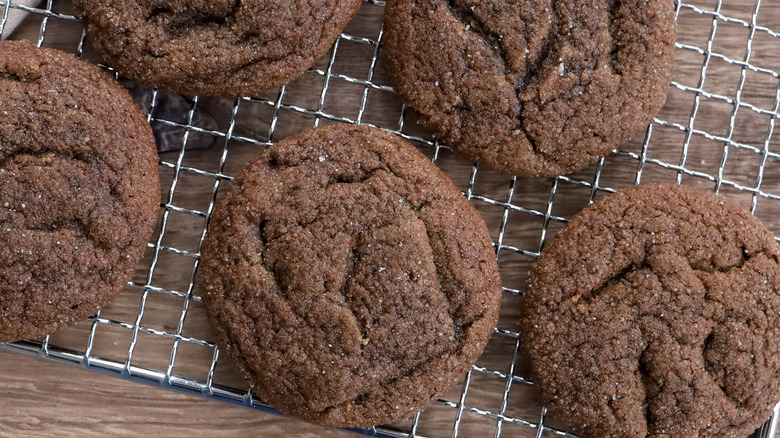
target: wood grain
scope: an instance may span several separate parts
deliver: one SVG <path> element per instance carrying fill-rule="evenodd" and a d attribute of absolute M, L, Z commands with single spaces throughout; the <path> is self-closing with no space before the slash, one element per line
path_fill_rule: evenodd
<path fill-rule="evenodd" d="M 16 353 L 0 351 L 0 373 L 3 377 L 3 394 L 0 400 L 0 437 L 22 436 L 59 437 L 67 436 L 96 437 L 181 436 L 228 437 L 242 435 L 281 436 L 319 437 L 338 438 L 354 437 L 353 433 L 305 424 L 292 419 L 215 401 L 201 397 L 124 380 L 86 370 Z"/>
<path fill-rule="evenodd" d="M 760 70 L 742 69 L 750 29 L 739 22 L 718 20 L 704 83 L 697 92 L 706 54 L 686 49 L 677 49 L 673 86 L 644 149 L 645 132 L 603 161 L 564 178 L 511 181 L 510 176 L 480 168 L 474 173 L 472 164 L 446 148 L 437 149 L 422 141 L 412 142 L 433 159 L 471 199 L 488 224 L 493 239 L 503 245 L 498 255 L 504 288 L 523 291 L 529 269 L 545 242 L 564 226 L 566 220 L 593 200 L 637 183 L 677 181 L 719 192 L 749 208 L 777 235 L 780 229 L 780 135 L 767 136 L 776 113 L 778 77 L 759 69 L 780 70 L 780 39 L 760 30 L 754 34 L 749 63 Z M 214 117 L 217 134 L 212 149 L 161 154 L 162 203 L 176 208 L 161 208 L 155 243 L 165 216 L 167 222 L 154 271 L 150 272 L 155 249 L 149 249 L 133 281 L 153 288 L 130 287 L 100 313 L 91 352 L 93 356 L 164 373 L 170 365 L 174 375 L 205 383 L 215 348 L 187 339 L 213 343 L 214 337 L 197 297 L 197 287 L 190 291 L 196 259 L 180 251 L 196 255 L 206 219 L 192 212 L 207 212 L 216 182 L 221 192 L 230 182 L 215 173 L 231 177 L 270 142 L 341 117 L 398 131 L 402 120 L 404 134 L 431 140 L 430 133 L 415 123 L 416 115 L 403 107 L 393 93 L 339 78 L 343 75 L 366 81 L 375 45 L 341 39 L 323 101 L 324 76 L 311 70 L 285 88 L 279 111 L 273 109 L 281 90 L 273 90 L 254 100 L 199 99 L 197 109 Z M 200 397 L 148 386 L 36 358 L 0 351 L 0 371 L 4 381 L 0 435 L 177 435 L 348 436 L 346 431 L 329 430 Z M 517 422 L 502 422 L 503 436 L 534 437 L 537 431 L 521 422 L 537 423 L 542 410 L 536 388 L 515 379 L 505 401 L 506 379 L 495 373 L 509 373 L 517 341 L 512 337 L 496 333 L 477 365 L 489 372 L 473 372 L 464 404 L 478 410 L 504 414 Z M 679 10 L 678 43 L 706 50 L 714 18 L 686 5 Z M 452 436 L 457 409 L 435 403 L 421 414 L 418 433 L 428 436 Z M 43 45 L 75 52 L 82 33 L 77 22 L 54 18 L 47 21 Z M 375 40 L 381 27 L 382 8 L 367 3 L 345 33 Z M 499 422 L 494 418 L 466 410 L 462 414 L 459 436 L 493 436 Z M 93 323 L 87 321 L 51 337 L 50 345 L 83 353 Z M 504 293 L 499 329 L 516 333 L 521 297 L 511 292 Z M 213 383 L 242 392 L 247 387 L 222 358 L 216 364 Z M 750 23 L 754 0 L 723 0 L 720 14 Z M 780 31 L 780 3 L 764 0 L 756 24 Z M 33 13 L 13 37 L 38 40 L 43 16 Z M 372 79 L 373 85 L 390 85 L 380 55 Z M 717 0 L 692 0 L 685 4 L 708 11 L 717 10 Z M 441 397 L 443 401 L 459 403 L 464 385 L 460 384 Z M 54 12 L 72 15 L 70 1 L 53 1 Z M 514 370 L 516 376 L 528 377 L 527 361 L 520 355 Z M 162 122 L 154 112 L 153 126 L 166 122 L 185 123 L 184 114 Z M 315 69 L 328 70 L 331 53 L 316 63 Z M 99 61 L 87 41 L 84 59 Z M 560 426 L 558 419 L 547 417 L 545 426 Z M 393 427 L 409 431 L 408 420 Z M 735 113 L 733 103 L 738 97 L 743 104 Z M 742 92 L 736 93 L 744 73 Z M 332 117 L 316 118 L 317 111 Z M 138 337 L 130 357 L 133 336 Z M 235 138 L 224 139 L 229 129 Z M 178 345 L 170 334 L 180 335 Z"/>

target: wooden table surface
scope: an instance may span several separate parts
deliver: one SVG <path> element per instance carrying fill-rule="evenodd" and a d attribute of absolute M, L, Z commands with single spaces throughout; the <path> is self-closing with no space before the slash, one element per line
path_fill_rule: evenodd
<path fill-rule="evenodd" d="M 341 438 L 356 437 L 355 433 L 311 425 L 288 418 L 180 392 L 137 383 L 91 371 L 13 352 L 0 351 L 0 377 L 2 392 L 0 396 L 0 436 L 78 436 L 82 437 L 99 436 L 125 437 L 184 436 L 225 437 L 243 435 L 274 437 L 287 436 Z"/>
<path fill-rule="evenodd" d="M 749 32 L 742 23 L 720 20 L 712 49 L 723 57 L 710 60 L 695 122 L 690 117 L 697 93 L 679 88 L 698 86 L 704 54 L 681 48 L 676 53 L 674 80 L 681 86 L 672 89 L 647 147 L 643 147 L 644 132 L 604 161 L 559 180 L 512 181 L 508 176 L 484 170 L 474 173 L 473 165 L 447 149 L 436 150 L 423 142 L 414 142 L 429 158 L 437 154 L 437 162 L 461 189 L 477 196 L 472 200 L 487 222 L 494 240 L 505 225 L 500 263 L 503 285 L 512 290 L 523 290 L 527 272 L 542 245 L 541 230 L 552 236 L 566 220 L 592 200 L 639 182 L 677 181 L 711 190 L 721 182 L 721 193 L 751 209 L 754 197 L 738 188 L 755 188 L 763 150 L 780 153 L 780 134 L 765 142 L 773 108 L 776 116 L 778 77 L 766 71 L 780 71 L 780 39 L 759 31 L 754 38 L 750 63 L 762 71 L 748 70 L 740 98 L 753 108 L 742 106 L 732 127 L 730 119 L 741 68 L 732 61 L 742 61 Z M 320 427 L 199 396 L 143 384 L 23 354 L 0 350 L 0 436 L 232 436 L 236 435 L 326 437 L 350 437 L 353 433 Z M 140 287 L 130 288 L 102 312 L 91 354 L 121 363 L 125 360 L 132 332 L 139 337 L 132 364 L 165 372 L 171 352 L 171 339 L 156 334 L 181 332 L 182 336 L 213 342 L 213 334 L 196 299 L 190 302 L 184 327 L 177 327 L 195 259 L 162 250 L 152 280 L 147 284 L 152 250 L 133 279 Z M 315 110 L 356 121 L 365 86 L 333 77 L 327 99 L 320 102 L 323 74 L 309 72 L 286 89 L 271 142 L 313 126 Z M 195 212 L 207 209 L 215 179 L 182 168 L 217 171 L 225 140 L 217 135 L 217 145 L 208 150 L 187 152 L 181 161 L 177 151 L 161 155 L 162 203 Z M 262 143 L 267 141 L 276 90 L 267 94 L 268 102 L 241 101 L 237 116 L 230 120 L 235 101 L 202 98 L 197 106 L 214 117 L 212 129 L 223 133 L 235 122 L 234 134 Z M 496 378 L 492 371 L 506 374 L 516 347 L 514 338 L 496 334 L 478 365 L 491 372 L 475 373 L 466 405 L 498 413 L 506 378 Z M 430 133 L 415 125 L 412 112 L 402 113 L 397 98 L 380 87 L 369 90 L 363 121 L 396 130 L 401 116 L 404 134 L 430 139 Z M 716 11 L 719 0 L 691 0 L 680 10 L 678 42 L 705 49 L 714 17 L 695 10 Z M 777 235 L 780 231 L 780 159 L 772 155 L 766 160 L 755 213 Z M 164 208 L 171 216 L 161 245 L 194 254 L 204 222 L 202 217 Z M 342 39 L 332 73 L 365 79 L 375 46 Z M 214 349 L 181 342 L 173 372 L 203 382 Z M 514 384 L 504 414 L 524 421 L 537 422 L 541 409 L 533 386 Z M 54 18 L 48 21 L 43 45 L 75 52 L 82 31 L 77 22 Z M 450 436 L 455 409 L 435 404 L 422 415 L 420 432 L 434 436 Z M 375 39 L 381 24 L 381 7 L 367 4 L 346 31 L 350 34 Z M 262 149 L 262 145 L 234 139 L 225 148 L 230 150 L 223 174 L 233 175 Z M 463 415 L 459 436 L 493 436 L 496 419 L 468 412 Z M 51 344 L 82 352 L 91 326 L 88 321 L 51 338 Z M 517 331 L 518 293 L 506 292 L 499 327 L 508 333 Z M 749 22 L 755 0 L 722 0 L 720 14 Z M 780 31 L 780 5 L 774 0 L 764 0 L 757 25 Z M 42 15 L 34 14 L 13 36 L 38 41 Z M 221 358 L 215 374 L 226 387 L 243 387 Z M 534 428 L 517 424 L 504 424 L 505 436 L 536 436 Z M 372 82 L 381 86 L 389 84 L 379 59 Z M 55 13 L 72 14 L 69 0 L 53 1 Z M 459 386 L 442 398 L 455 404 L 460 398 Z M 514 372 L 524 377 L 529 370 L 521 357 Z M 329 68 L 328 55 L 315 65 L 322 70 Z M 97 61 L 87 42 L 84 58 Z M 734 144 L 725 149 L 723 138 L 730 137 Z M 179 185 L 175 195 L 170 192 L 175 177 Z M 143 306 L 143 316 L 137 329 L 136 317 Z M 687 142 L 687 156 L 681 158 L 682 145 Z M 508 188 L 513 187 L 513 198 L 507 199 Z M 689 125 L 697 132 L 687 137 Z M 155 289 L 145 294 L 143 285 Z"/>

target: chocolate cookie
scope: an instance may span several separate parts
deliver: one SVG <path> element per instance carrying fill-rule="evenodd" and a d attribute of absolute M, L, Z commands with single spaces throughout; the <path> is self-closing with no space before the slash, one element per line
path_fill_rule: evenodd
<path fill-rule="evenodd" d="M 385 16 L 385 46 L 388 65 L 400 96 L 422 116 L 422 121 L 449 144 L 473 160 L 519 176 L 555 176 L 571 172 L 597 160 L 630 139 L 649 123 L 665 101 L 673 65 L 675 29 L 673 0 L 544 0 L 540 1 L 480 0 L 389 0 Z"/>
<path fill-rule="evenodd" d="M 289 82 L 299 76 L 329 49 L 361 4 L 359 0 L 74 0 L 74 4 L 96 49 L 109 65 L 117 69 L 122 75 L 182 94 L 233 97 L 255 95 Z"/>
<path fill-rule="evenodd" d="M 160 194 L 155 145 L 151 130 L 143 114 L 126 91 L 107 74 L 97 67 L 64 52 L 38 48 L 29 42 L 0 42 L 0 223 L 0 343 L 44 336 L 92 314 L 118 294 L 134 272 L 154 227 Z"/>
<path fill-rule="evenodd" d="M 645 185 L 606 197 L 580 212 L 545 250 L 533 269 L 524 301 L 522 331 L 524 348 L 531 359 L 534 375 L 549 405 L 582 437 L 660 437 L 665 436 L 746 437 L 770 416 L 773 405 L 780 400 L 780 275 L 778 244 L 756 218 L 731 201 L 697 189 L 674 185 Z"/>
<path fill-rule="evenodd" d="M 242 171 L 215 210 L 202 248 L 202 265 L 199 272 L 204 302 L 217 333 L 218 345 L 229 354 L 263 400 L 283 412 L 317 423 L 345 427 L 367 427 L 409 417 L 459 380 L 477 359 L 491 336 L 498 317 L 501 287 L 495 256 L 487 228 L 476 211 L 440 170 L 409 144 L 381 130 L 341 124 L 308 131 L 274 145 Z"/>

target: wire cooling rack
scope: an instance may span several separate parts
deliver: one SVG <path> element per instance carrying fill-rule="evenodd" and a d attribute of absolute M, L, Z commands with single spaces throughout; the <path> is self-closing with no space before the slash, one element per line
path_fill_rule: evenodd
<path fill-rule="evenodd" d="M 365 124 L 387 129 L 410 141 L 445 171 L 485 218 L 494 241 L 503 283 L 502 315 L 485 353 L 461 383 L 424 411 L 405 421 L 360 432 L 385 437 L 462 436 L 568 436 L 560 421 L 546 412 L 530 379 L 527 361 L 521 356 L 517 319 L 528 270 L 546 242 L 580 209 L 609 193 L 640 183 L 667 181 L 703 187 L 738 201 L 760 218 L 776 235 L 780 235 L 780 141 L 774 131 L 780 102 L 780 3 L 768 0 L 695 0 L 677 3 L 678 36 L 673 82 L 666 105 L 646 131 L 619 151 L 576 173 L 552 179 L 521 180 L 477 167 L 451 151 L 415 123 L 416 116 L 396 99 L 382 66 L 382 1 L 368 0 L 326 57 L 291 84 L 257 97 L 232 100 L 201 98 L 185 100 L 185 107 L 172 112 L 169 103 L 177 97 L 135 85 L 136 96 L 156 131 L 175 141 L 176 150 L 159 155 L 163 193 L 157 228 L 139 270 L 118 299 L 87 321 L 44 339 L 1 345 L 5 349 L 29 353 L 134 380 L 174 388 L 273 412 L 258 400 L 219 354 L 195 285 L 200 245 L 216 199 L 243 165 L 271 143 L 308 128 L 337 122 Z M 11 1 L 0 1 L 0 34 L 10 14 L 31 13 L 12 37 L 32 39 L 39 45 L 66 50 L 98 63 L 69 2 L 48 0 L 39 8 L 30 8 Z M 754 436 L 774 438 L 778 412 Z"/>

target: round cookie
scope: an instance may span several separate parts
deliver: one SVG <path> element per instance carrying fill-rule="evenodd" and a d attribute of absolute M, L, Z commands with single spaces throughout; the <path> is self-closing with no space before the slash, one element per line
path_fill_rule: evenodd
<path fill-rule="evenodd" d="M 152 132 L 143 114 L 126 91 L 107 74 L 97 67 L 59 50 L 37 48 L 29 42 L 0 41 L 0 216 L 0 343 L 47 335 L 71 323 L 90 316 L 119 293 L 134 272 L 155 224 L 160 195 L 156 151 Z"/>
<path fill-rule="evenodd" d="M 592 163 L 629 140 L 649 123 L 665 102 L 673 65 L 675 28 L 673 0 L 468 0 L 390 0 L 386 9 L 384 46 L 389 69 L 401 98 L 421 114 L 421 120 L 450 145 L 471 159 L 502 171 L 524 177 L 563 175 Z"/>
<path fill-rule="evenodd" d="M 778 244 L 757 219 L 732 201 L 689 187 L 665 184 L 640 186 L 604 198 L 580 212 L 543 252 L 532 271 L 522 314 L 523 349 L 531 359 L 534 376 L 549 406 L 582 437 L 658 437 L 667 436 L 746 437 L 769 417 L 780 396 L 780 277 Z"/>
<path fill-rule="evenodd" d="M 343 29 L 362 4 L 360 0 L 74 0 L 74 4 L 96 49 L 108 64 L 125 76 L 182 94 L 230 97 L 257 95 L 269 89 L 285 84 L 298 77 L 331 47 Z"/>
<path fill-rule="evenodd" d="M 497 322 L 502 288 L 488 229 L 476 211 L 440 170 L 404 140 L 378 129 L 348 125 L 337 125 L 308 131 L 275 144 L 241 172 L 215 210 L 202 249 L 202 264 L 199 274 L 204 303 L 217 333 L 218 345 L 232 357 L 262 400 L 284 412 L 314 423 L 344 427 L 368 427 L 409 417 L 462 378 L 484 349 Z"/>

